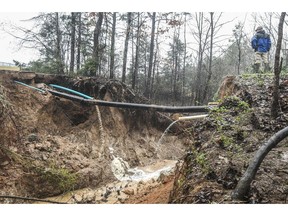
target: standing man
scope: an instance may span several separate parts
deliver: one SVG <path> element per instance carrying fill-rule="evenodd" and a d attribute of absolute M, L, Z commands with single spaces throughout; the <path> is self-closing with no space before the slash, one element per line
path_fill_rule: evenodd
<path fill-rule="evenodd" d="M 252 37 L 251 44 L 251 45 L 255 52 L 255 62 L 253 68 L 254 68 L 254 72 L 257 73 L 259 72 L 260 65 L 262 60 L 264 64 L 264 72 L 267 72 L 269 69 L 268 57 L 268 53 L 271 47 L 271 42 L 269 34 L 266 34 L 262 26 L 260 26 L 256 28 L 256 34 Z"/>

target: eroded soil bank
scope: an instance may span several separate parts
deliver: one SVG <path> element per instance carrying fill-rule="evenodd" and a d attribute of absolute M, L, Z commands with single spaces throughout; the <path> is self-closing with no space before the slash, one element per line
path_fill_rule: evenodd
<path fill-rule="evenodd" d="M 97 99 L 135 103 L 148 103 L 145 99 L 134 94 L 132 90 L 120 82 L 93 78 L 71 78 L 59 76 L 31 75 L 12 74 L 8 73 L 1 73 L 0 93 L 0 117 L 1 121 L 0 132 L 1 147 L 0 152 L 0 181 L 1 195 L 31 197 L 44 199 L 84 188 L 90 192 L 81 199 L 74 193 L 76 197 L 72 203 L 83 203 L 116 202 L 108 199 L 114 194 L 105 195 L 104 188 L 113 187 L 109 183 L 115 184 L 115 188 L 119 186 L 115 169 L 111 168 L 112 161 L 117 157 L 125 162 L 130 168 L 152 166 L 162 162 L 164 167 L 172 161 L 179 160 L 185 151 L 188 145 L 176 136 L 182 132 L 181 125 L 177 124 L 171 128 L 169 132 L 160 145 L 157 143 L 165 129 L 173 120 L 166 114 L 151 111 L 115 108 L 111 107 L 97 107 L 53 96 L 48 93 L 43 94 L 37 91 L 15 83 L 15 79 L 43 89 L 48 88 L 48 84 L 58 84 L 87 94 Z M 121 185 L 121 196 L 115 199 L 120 203 L 125 201 L 122 189 L 127 191 L 126 185 L 132 181 L 127 181 Z M 30 202 L 24 200 L 2 198 L 0 203 L 15 203 Z M 151 187 L 162 182 L 160 174 L 148 183 Z M 133 190 L 146 181 L 136 181 L 137 187 L 132 185 Z M 113 191 L 118 194 L 120 190 Z M 92 196 L 90 191 L 94 191 Z"/>
<path fill-rule="evenodd" d="M 281 111 L 277 119 L 271 119 L 270 113 L 273 79 L 272 74 L 244 74 L 237 77 L 229 76 L 224 79 L 218 93 L 220 100 L 219 105 L 210 111 L 207 118 L 198 120 L 176 122 L 159 145 L 158 141 L 165 130 L 175 119 L 175 115 L 171 118 L 167 114 L 151 111 L 91 106 L 46 94 L 41 94 L 12 81 L 20 76 L 2 73 L 0 88 L 0 138 L 1 142 L 0 155 L 0 183 L 1 195 L 10 195 L 46 199 L 68 203 L 176 203 L 240 203 L 231 200 L 231 193 L 244 173 L 251 159 L 260 146 L 276 132 L 287 126 L 288 114 L 288 79 L 283 75 L 280 81 L 280 102 Z M 287 203 L 287 176 L 288 150 L 287 139 L 285 139 L 266 156 L 252 184 L 248 195 L 242 203 Z M 27 75 L 21 80 L 28 83 L 44 87 L 51 83 L 62 85 L 87 94 L 97 99 L 112 101 L 139 103 L 149 103 L 146 99 L 139 96 L 126 86 L 118 81 L 110 81 L 94 78 L 71 78 L 59 76 Z M 1 203 L 34 203 L 34 201 L 0 198 Z"/>
<path fill-rule="evenodd" d="M 281 111 L 276 119 L 270 118 L 273 84 L 273 74 L 244 74 L 237 77 L 233 76 L 229 76 L 224 79 L 218 93 L 222 99 L 218 107 L 211 110 L 208 117 L 202 122 L 195 123 L 193 127 L 193 136 L 191 136 L 193 143 L 189 152 L 187 152 L 182 164 L 177 169 L 173 189 L 168 203 L 239 203 L 239 201 L 232 201 L 231 196 L 232 192 L 248 167 L 250 161 L 254 156 L 258 149 L 262 145 L 274 134 L 287 126 L 288 116 L 288 111 L 287 107 L 288 97 L 287 93 L 288 87 L 287 76 L 283 75 L 280 81 L 280 103 Z M 268 153 L 261 165 L 246 197 L 241 203 L 287 203 L 287 187 L 288 179 L 287 160 L 288 144 L 286 138 Z"/>

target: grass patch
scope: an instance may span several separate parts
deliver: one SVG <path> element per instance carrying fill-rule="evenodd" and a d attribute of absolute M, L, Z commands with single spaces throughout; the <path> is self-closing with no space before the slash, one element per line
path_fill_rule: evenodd
<path fill-rule="evenodd" d="M 73 190 L 75 187 L 78 179 L 76 174 L 69 171 L 68 169 L 64 168 L 60 168 L 55 165 L 51 165 L 50 167 L 46 168 L 40 167 L 36 168 L 36 172 L 39 174 L 41 179 L 48 182 L 50 184 L 57 189 L 62 190 L 60 191 L 67 192 Z"/>

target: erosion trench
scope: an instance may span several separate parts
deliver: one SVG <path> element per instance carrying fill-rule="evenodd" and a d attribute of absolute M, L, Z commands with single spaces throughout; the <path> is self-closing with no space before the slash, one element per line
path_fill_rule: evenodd
<path fill-rule="evenodd" d="M 136 94 L 124 84 L 118 81 L 99 78 L 71 77 L 18 72 L 13 73 L 2 71 L 0 88 L 0 203 L 90 203 L 94 204 L 111 203 L 167 203 L 171 204 L 192 203 L 287 203 L 288 172 L 287 168 L 288 142 L 285 138 L 271 150 L 264 159 L 242 200 L 233 200 L 231 195 L 260 147 L 276 133 L 287 126 L 288 116 L 288 75 L 281 76 L 279 90 L 279 103 L 281 111 L 276 119 L 270 117 L 270 104 L 273 87 L 273 74 L 245 74 L 225 77 L 217 93 L 220 103 L 205 113 L 197 113 L 203 118 L 188 120 L 186 115 L 192 116 L 196 113 L 169 113 L 163 112 L 163 107 L 152 105 L 144 98 Z M 50 84 L 63 86 L 92 97 L 79 99 L 77 95 L 72 99 L 59 89 L 51 88 Z M 27 84 L 33 88 L 14 82 L 16 81 Z M 103 106 L 109 103 L 114 106 Z"/>
<path fill-rule="evenodd" d="M 1 72 L 1 127 L 0 138 L 1 142 L 0 155 L 0 172 L 1 203 L 32 203 L 36 201 L 20 198 L 29 197 L 37 198 L 41 204 L 47 200 L 66 203 L 132 203 L 136 201 L 129 198 L 162 186 L 169 187 L 164 197 L 148 201 L 146 203 L 167 203 L 173 180 L 175 165 L 183 155 L 189 145 L 189 141 L 183 132 L 184 124 L 176 123 L 168 114 L 156 111 L 163 111 L 163 106 L 149 105 L 147 100 L 136 95 L 123 83 L 94 78 L 69 78 L 69 77 L 16 72 Z M 92 102 L 86 103 L 85 99 L 77 100 L 60 96 L 67 93 L 48 85 L 52 83 L 70 88 L 103 102 L 117 102 L 122 104 L 143 105 L 144 109 L 136 107 L 99 106 Z M 165 133 L 166 135 L 162 137 L 164 131 L 171 123 L 175 123 Z M 173 107 L 169 107 L 168 112 L 173 112 Z M 167 111 L 165 106 L 163 112 Z M 54 92 L 58 92 L 55 97 Z"/>

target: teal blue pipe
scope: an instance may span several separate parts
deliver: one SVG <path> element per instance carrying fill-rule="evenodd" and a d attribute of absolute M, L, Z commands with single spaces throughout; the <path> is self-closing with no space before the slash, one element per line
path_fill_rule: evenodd
<path fill-rule="evenodd" d="M 22 82 L 17 81 L 13 81 L 16 83 L 30 88 L 41 92 L 41 93 L 45 93 L 46 91 L 39 88 L 34 87 L 29 85 Z"/>
<path fill-rule="evenodd" d="M 50 86 L 56 88 L 67 91 L 71 93 L 73 93 L 77 95 L 81 96 L 86 99 L 94 99 L 94 98 L 79 92 L 65 87 L 53 84 L 50 84 Z"/>

